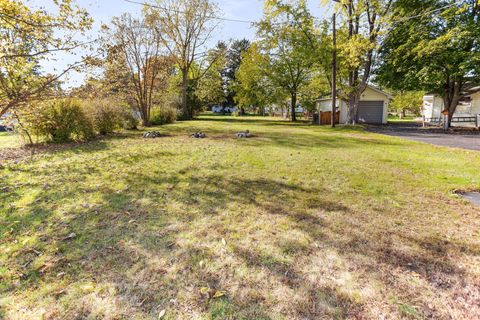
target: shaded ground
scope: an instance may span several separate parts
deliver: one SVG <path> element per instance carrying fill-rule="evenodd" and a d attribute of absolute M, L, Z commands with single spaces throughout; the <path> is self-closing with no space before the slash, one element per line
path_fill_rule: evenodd
<path fill-rule="evenodd" d="M 463 149 L 480 151 L 480 136 L 479 132 L 472 129 L 447 133 L 444 133 L 442 129 L 438 128 L 422 128 L 420 124 L 413 122 L 399 122 L 397 123 L 393 123 L 383 126 L 376 126 L 372 125 L 368 126 L 368 130 L 372 132 L 395 136 L 407 139 L 431 144 L 435 145 L 459 148 Z"/>
<path fill-rule="evenodd" d="M 453 194 L 453 190 L 477 190 L 480 186 L 480 154 L 431 146 L 345 127 L 335 129 L 254 118 L 214 117 L 153 128 L 170 136 L 154 139 L 141 139 L 141 131 L 86 144 L 68 146 L 36 155 L 33 160 L 6 164 L 0 173 L 0 319 L 156 319 L 164 312 L 164 319 L 477 319 L 480 314 L 480 212 L 477 208 Z M 249 129 L 256 137 L 248 139 L 234 139 L 234 132 Z M 207 139 L 190 139 L 189 133 L 205 131 Z"/>

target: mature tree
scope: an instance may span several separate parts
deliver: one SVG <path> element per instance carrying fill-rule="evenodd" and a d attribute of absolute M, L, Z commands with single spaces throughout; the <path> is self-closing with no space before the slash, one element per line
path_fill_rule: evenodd
<path fill-rule="evenodd" d="M 166 74 L 171 66 L 168 62 L 168 58 L 163 57 L 162 44 L 159 30 L 148 25 L 143 18 L 133 18 L 130 14 L 126 13 L 121 16 L 117 17 L 112 20 L 112 29 L 107 32 L 108 37 L 107 41 L 111 43 L 110 47 L 113 58 L 119 57 L 124 64 L 130 78 L 130 83 L 135 99 L 135 105 L 142 118 L 143 125 L 149 126 L 151 110 L 154 103 L 154 95 L 157 89 L 157 85 L 163 70 Z"/>
<path fill-rule="evenodd" d="M 258 35 L 260 39 L 259 44 L 261 45 L 262 53 L 266 55 L 268 63 L 266 71 L 274 84 L 289 93 L 291 101 L 290 105 L 292 121 L 296 121 L 295 109 L 297 104 L 297 96 L 300 89 L 310 80 L 312 73 L 312 67 L 315 62 L 315 51 L 310 44 L 311 40 L 315 37 L 313 19 L 307 7 L 305 0 L 288 1 L 274 0 L 267 0 L 265 4 L 264 16 L 262 20 L 258 25 Z"/>
<path fill-rule="evenodd" d="M 198 68 L 194 68 L 193 77 L 196 82 L 195 95 L 203 106 L 206 106 L 214 104 L 225 104 L 226 100 L 226 93 L 224 83 L 223 73 L 225 69 L 226 61 L 227 46 L 222 42 L 220 42 L 215 49 L 209 51 L 206 58 L 203 63 Z"/>
<path fill-rule="evenodd" d="M 382 35 L 389 25 L 391 14 L 392 12 L 391 7 L 394 0 L 339 0 L 339 6 L 340 16 L 343 20 L 348 35 L 346 39 L 339 42 L 339 55 L 341 60 L 340 67 L 348 70 L 348 87 L 340 82 L 340 88 L 342 93 L 341 98 L 348 102 L 348 108 L 347 123 L 355 124 L 358 114 L 358 108 L 361 96 L 368 85 L 375 62 L 376 55 L 381 45 Z"/>
<path fill-rule="evenodd" d="M 406 116 L 406 112 L 412 113 L 416 115 L 420 115 L 422 107 L 423 101 L 423 97 L 425 93 L 422 91 L 400 91 L 394 93 L 394 97 L 389 106 L 390 110 L 397 113 L 402 120 Z"/>
<path fill-rule="evenodd" d="M 443 96 L 445 110 L 449 115 L 450 122 L 459 102 L 464 96 L 469 94 L 469 89 L 480 82 L 480 3 L 476 0 L 464 0 L 459 2 L 451 0 L 438 1 L 428 0 L 398 0 L 394 7 L 397 20 L 385 40 L 384 48 L 381 53 L 383 62 L 378 72 L 378 80 L 391 88 L 399 90 L 416 90 L 421 89 Z"/>
<path fill-rule="evenodd" d="M 222 73 L 223 79 L 223 86 L 226 93 L 226 105 L 236 105 L 235 98 L 237 94 L 235 87 L 236 79 L 236 74 L 241 65 L 242 61 L 243 54 L 247 51 L 250 45 L 250 41 L 246 39 L 232 41 L 229 46 L 226 55 L 226 64 L 224 69 Z M 242 115 L 246 112 L 240 105 L 240 114 Z"/>
<path fill-rule="evenodd" d="M 52 59 L 52 54 L 56 52 L 69 52 L 87 44 L 74 39 L 76 34 L 81 33 L 90 28 L 92 21 L 87 12 L 74 4 L 72 0 L 60 0 L 55 2 L 58 8 L 58 12 L 53 14 L 41 9 L 32 9 L 19 0 L 0 0 L 0 115 L 1 115 L 33 100 L 44 98 L 45 92 L 69 71 L 83 64 L 86 59 L 71 65 L 55 74 L 43 74 L 40 66 L 43 60 Z"/>
<path fill-rule="evenodd" d="M 325 74 L 320 66 L 314 70 L 312 78 L 305 86 L 302 86 L 299 92 L 299 100 L 303 109 L 311 112 L 316 110 L 317 106 L 317 101 L 320 96 L 324 96 L 330 94 L 331 92 L 330 82 L 326 80 L 328 80 L 325 76 Z"/>
<path fill-rule="evenodd" d="M 192 109 L 188 105 L 188 75 L 193 64 L 196 60 L 202 56 L 202 53 L 198 51 L 204 48 L 216 26 L 213 17 L 218 13 L 217 5 L 210 0 L 156 0 L 156 2 L 148 6 L 147 10 L 149 18 L 149 22 L 159 30 L 159 34 L 163 43 L 175 59 L 182 76 L 182 106 L 183 118 L 188 119 L 193 118 Z"/>
<path fill-rule="evenodd" d="M 235 75 L 235 82 L 234 89 L 236 93 L 234 98 L 236 103 L 243 109 L 251 109 L 264 110 L 266 106 L 274 102 L 279 96 L 266 72 L 268 65 L 267 57 L 260 52 L 259 44 L 254 41 L 243 55 L 242 62 Z"/>

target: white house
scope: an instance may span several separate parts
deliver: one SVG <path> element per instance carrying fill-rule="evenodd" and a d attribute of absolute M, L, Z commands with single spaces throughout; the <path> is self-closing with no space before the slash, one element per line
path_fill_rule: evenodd
<path fill-rule="evenodd" d="M 460 101 L 453 116 L 453 119 L 460 117 L 472 118 L 477 117 L 480 113 L 480 85 L 479 87 L 475 87 L 469 90 L 469 94 Z M 444 102 L 441 96 L 430 94 L 426 94 L 423 99 L 423 108 L 422 113 L 425 118 L 425 121 L 428 122 L 437 123 L 442 121 L 442 111 L 444 111 Z"/>
<path fill-rule="evenodd" d="M 387 124 L 388 118 L 388 106 L 392 96 L 376 87 L 369 84 L 361 96 L 358 113 L 358 117 L 357 121 L 361 123 L 380 124 Z M 339 118 L 339 123 L 346 123 L 348 109 L 347 102 L 341 100 L 337 98 L 337 107 L 340 113 Z M 332 106 L 332 97 L 327 98 L 322 98 L 317 101 L 317 109 L 321 112 L 331 112 Z"/>

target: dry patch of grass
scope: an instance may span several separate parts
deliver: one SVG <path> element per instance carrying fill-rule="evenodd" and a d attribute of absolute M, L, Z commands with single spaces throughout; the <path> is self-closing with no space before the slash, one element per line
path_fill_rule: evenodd
<path fill-rule="evenodd" d="M 169 136 L 156 139 L 141 139 L 141 132 L 43 153 L 33 161 L 7 165 L 0 173 L 0 318 L 15 319 L 157 319 L 161 313 L 163 319 L 401 319 L 476 319 L 480 313 L 480 229 L 479 210 L 452 194 L 451 190 L 480 188 L 480 154 L 430 146 L 347 128 L 332 129 L 253 118 L 213 117 L 156 128 Z M 256 135 L 249 139 L 233 139 L 234 132 L 248 129 Z M 190 139 L 189 132 L 206 131 L 208 139 Z"/>

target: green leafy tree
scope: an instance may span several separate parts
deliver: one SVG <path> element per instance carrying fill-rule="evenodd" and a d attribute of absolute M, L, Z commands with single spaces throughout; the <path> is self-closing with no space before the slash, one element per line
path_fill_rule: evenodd
<path fill-rule="evenodd" d="M 440 1 L 424 0 L 398 0 L 394 7 L 397 20 L 385 40 L 384 48 L 381 53 L 382 63 L 378 71 L 378 81 L 396 90 L 416 90 L 420 89 L 440 95 L 443 99 L 445 110 L 449 115 L 450 122 L 459 102 L 468 92 L 470 88 L 480 82 L 480 3 L 476 0 L 465 0 L 460 2 L 451 0 Z"/>
<path fill-rule="evenodd" d="M 271 80 L 268 76 L 266 71 L 268 67 L 268 60 L 266 56 L 261 53 L 259 45 L 257 42 L 253 42 L 242 56 L 242 61 L 235 75 L 235 80 L 234 89 L 236 93 L 235 98 L 234 98 L 239 107 L 245 110 L 259 110 L 263 112 L 266 106 L 276 102 L 280 96 L 283 98 L 283 94 L 276 92 L 277 91 Z"/>
<path fill-rule="evenodd" d="M 54 74 L 44 74 L 40 68 L 41 62 L 51 58 L 54 52 L 71 52 L 77 48 L 86 46 L 86 43 L 76 40 L 75 36 L 84 32 L 90 28 L 92 21 L 87 12 L 79 7 L 71 0 L 64 0 L 54 1 L 58 9 L 56 15 L 41 9 L 32 9 L 21 0 L 0 0 L 0 116 L 9 111 L 13 111 L 22 106 L 27 106 L 30 101 L 44 99 L 47 92 L 52 92 L 51 87 L 56 85 L 61 77 L 70 71 L 84 64 L 89 59 L 87 57 Z"/>
<path fill-rule="evenodd" d="M 250 41 L 246 39 L 232 41 L 229 46 L 226 55 L 226 64 L 224 69 L 222 73 L 224 90 L 226 91 L 226 105 L 236 105 L 236 100 L 235 98 L 237 94 L 235 87 L 236 79 L 236 74 L 241 65 L 244 53 L 247 51 L 250 45 Z M 240 113 L 242 116 L 245 112 L 244 107 L 240 106 Z"/>
<path fill-rule="evenodd" d="M 258 34 L 261 51 L 266 57 L 265 72 L 268 76 L 273 84 L 286 92 L 290 95 L 290 111 L 292 121 L 296 121 L 295 109 L 297 105 L 299 90 L 308 83 L 312 76 L 312 68 L 316 61 L 314 47 L 310 44 L 315 35 L 313 19 L 304 0 L 290 1 L 269 0 L 265 2 L 264 16 L 262 20 L 258 25 Z"/>
<path fill-rule="evenodd" d="M 400 91 L 394 93 L 394 97 L 389 106 L 390 110 L 397 113 L 401 119 L 405 117 L 407 112 L 409 112 L 416 115 L 420 115 L 422 107 L 423 101 L 423 97 L 425 93 L 422 91 Z"/>
<path fill-rule="evenodd" d="M 346 69 L 347 73 L 347 81 L 343 82 L 339 82 L 339 88 L 341 93 L 340 98 L 348 103 L 348 108 L 347 123 L 355 124 L 357 119 L 360 99 L 370 80 L 371 75 L 376 62 L 375 58 L 382 44 L 382 37 L 390 24 L 392 15 L 391 6 L 395 0 L 338 0 L 339 4 L 337 6 L 342 25 L 339 35 L 341 37 L 338 42 L 339 65 L 341 70 L 341 75 Z"/>
<path fill-rule="evenodd" d="M 311 80 L 304 86 L 300 89 L 299 94 L 299 100 L 304 110 L 312 112 L 317 109 L 317 101 L 320 96 L 325 95 L 331 92 L 330 82 L 328 82 L 326 77 L 325 77 L 323 72 L 320 68 L 319 70 L 315 70 L 314 75 Z"/>
<path fill-rule="evenodd" d="M 214 104 L 224 104 L 226 101 L 226 90 L 225 92 L 223 73 L 225 69 L 226 62 L 227 46 L 222 42 L 220 42 L 215 49 L 210 51 L 207 55 L 204 67 L 197 68 L 197 71 L 195 75 L 196 83 L 195 94 L 202 106 L 208 106 Z"/>

